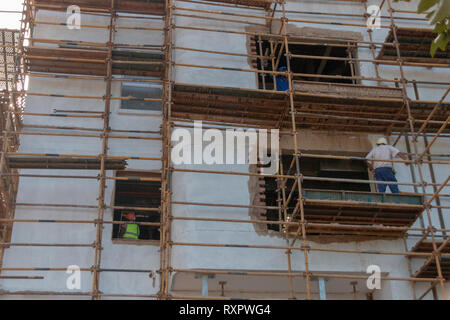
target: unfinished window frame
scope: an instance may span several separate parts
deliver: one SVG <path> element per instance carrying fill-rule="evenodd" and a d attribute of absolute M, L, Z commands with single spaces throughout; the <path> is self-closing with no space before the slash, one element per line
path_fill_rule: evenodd
<path fill-rule="evenodd" d="M 122 245 L 160 245 L 161 237 L 159 240 L 155 239 L 129 239 L 114 237 L 115 232 L 114 228 L 115 224 L 113 226 L 111 234 L 111 239 L 113 244 Z M 123 177 L 136 178 L 135 182 L 139 182 L 137 178 L 140 177 L 154 177 L 161 178 L 161 172 L 154 171 L 136 170 L 116 170 L 114 176 L 117 177 Z M 115 180 L 114 187 L 111 200 L 111 205 L 115 207 L 115 203 L 117 191 L 117 185 L 121 180 Z M 113 221 L 121 221 L 115 219 L 116 211 L 114 208 L 112 214 Z M 161 216 L 158 211 L 159 219 L 159 223 L 161 220 Z M 128 211 L 136 213 L 137 210 L 130 210 Z M 119 228 L 123 225 L 117 225 L 117 228 Z M 161 182 L 159 182 L 159 183 L 161 187 Z M 144 180 L 140 182 L 145 182 Z M 159 204 L 159 209 L 161 206 Z M 161 203 L 161 196 L 160 201 Z M 142 226 L 139 227 L 142 228 Z M 120 232 L 117 233 L 120 234 Z"/>
<path fill-rule="evenodd" d="M 345 177 L 333 177 L 331 172 L 340 173 L 347 171 L 349 175 L 353 175 L 356 173 L 366 176 L 364 177 L 358 177 L 358 179 L 369 181 L 371 178 L 370 171 L 366 165 L 364 160 L 355 159 L 351 160 L 342 160 L 331 158 L 302 157 L 299 161 L 307 161 L 306 165 L 304 163 L 299 166 L 306 169 L 307 172 L 311 169 L 317 171 L 315 175 L 308 173 L 306 175 L 314 177 L 322 177 L 318 174 L 323 171 L 322 166 L 327 160 L 331 163 L 336 163 L 336 170 L 327 170 L 331 173 L 328 174 L 329 178 L 349 179 Z M 303 181 L 303 189 L 316 190 L 324 190 L 349 192 L 353 191 L 372 192 L 372 184 L 362 183 L 351 183 L 327 181 L 323 182 L 310 180 L 312 181 Z M 283 162 L 284 170 L 288 170 L 290 168 L 285 166 L 292 161 L 292 154 L 285 153 L 281 155 L 280 163 Z M 345 166 L 351 167 L 353 161 L 357 161 L 358 163 L 355 167 L 360 167 L 364 170 L 344 170 Z M 328 184 L 328 186 L 312 187 L 308 187 L 308 182 L 311 184 Z M 267 229 L 277 232 L 282 232 L 270 228 L 271 225 L 267 225 Z M 341 170 L 337 170 L 340 162 L 342 163 Z M 366 187 L 367 190 L 356 190 L 362 187 Z M 286 186 L 286 190 L 291 191 L 291 187 Z M 346 183 L 353 187 L 345 188 Z M 303 169 L 300 174 L 305 174 Z M 291 204 L 295 203 L 291 199 Z M 279 220 L 269 220 L 272 221 L 281 221 Z M 281 225 L 277 225 L 279 229 Z M 335 186 L 330 187 L 330 184 Z M 288 197 L 289 193 L 285 195 Z M 295 191 L 293 195 L 294 197 Z"/>
<path fill-rule="evenodd" d="M 154 101 L 149 101 L 149 103 L 159 103 L 160 105 L 159 110 L 153 109 L 129 108 L 124 108 L 124 104 L 131 102 L 133 99 L 129 100 L 120 100 L 120 104 L 118 110 L 119 114 L 138 114 L 153 115 L 158 116 L 162 115 L 162 100 L 160 102 Z M 124 98 L 124 87 L 128 86 L 129 87 L 155 88 L 160 90 L 161 95 L 155 96 L 149 96 L 144 98 L 162 99 L 163 89 L 162 83 L 145 82 L 145 81 L 141 82 L 137 81 L 122 81 L 120 84 L 120 97 Z M 141 79 L 134 77 L 122 77 L 125 79 Z M 145 79 L 151 79 L 158 80 L 158 77 L 150 78 L 146 77 Z M 143 101 L 140 102 L 143 103 Z"/>
<path fill-rule="evenodd" d="M 341 46 L 345 43 L 347 54 L 346 58 L 357 59 L 343 62 L 349 64 L 350 72 L 350 76 L 355 77 L 361 76 L 361 69 L 360 62 L 357 60 L 359 55 L 358 40 L 345 38 L 310 38 L 299 35 L 290 37 L 289 42 L 295 45 L 296 42 L 305 42 L 304 46 L 323 46 L 329 48 L 333 48 L 333 44 Z M 278 57 L 270 59 L 269 57 L 270 51 L 274 50 L 273 46 L 274 40 L 268 36 L 264 36 L 262 32 L 260 35 L 249 36 L 249 53 L 256 56 L 250 59 L 251 64 L 253 69 L 264 71 L 270 71 L 276 69 L 280 66 L 279 62 L 286 57 L 282 54 L 278 53 Z M 265 90 L 276 90 L 275 86 L 271 87 L 266 85 L 267 78 L 271 78 L 265 73 L 256 73 L 256 84 L 257 88 Z M 326 83 L 335 83 L 351 85 L 356 85 L 362 82 L 358 79 L 348 80 L 353 83 L 341 82 L 329 82 L 325 77 L 323 81 L 320 81 L 321 78 L 314 78 L 318 80 L 306 80 L 292 79 L 298 81 L 305 81 L 313 83 L 317 82 Z M 262 42 L 269 41 L 271 49 L 263 50 Z M 320 59 L 320 61 L 332 61 L 325 59 Z M 271 65 L 270 69 L 266 69 L 267 65 Z M 333 57 L 344 58 L 339 56 L 329 56 Z M 265 54 L 260 54 L 262 49 Z M 266 64 L 263 62 L 269 60 Z M 282 50 L 285 51 L 284 45 Z M 327 43 L 327 45 L 323 45 L 323 43 Z M 290 52 L 295 55 L 296 53 Z M 291 51 L 292 47 L 291 45 L 290 50 Z"/>
<path fill-rule="evenodd" d="M 264 201 L 255 203 L 255 199 L 260 197 L 262 191 L 260 183 L 264 181 L 264 191 L 266 187 L 267 177 L 262 176 L 260 177 L 256 177 L 254 181 L 249 181 L 249 187 L 257 188 L 255 192 L 250 192 L 250 203 L 256 204 L 262 206 L 268 206 L 267 202 L 266 193 L 263 194 Z M 254 225 L 255 230 L 259 235 L 274 234 L 282 237 L 282 231 L 276 229 L 282 227 L 278 224 L 260 224 Z M 263 218 L 267 222 L 271 221 L 278 222 L 283 221 L 283 212 L 278 212 L 278 220 L 269 220 L 268 210 L 255 208 L 256 209 L 250 209 L 249 213 L 250 217 L 257 219 Z M 290 162 L 294 150 L 282 149 L 281 158 L 285 157 L 284 164 L 282 159 L 280 159 L 280 174 L 285 174 L 289 175 L 288 171 L 289 167 L 285 165 Z M 361 162 L 361 166 L 365 166 L 364 170 L 359 171 L 361 174 L 366 173 L 366 178 L 362 180 L 373 180 L 373 177 L 368 167 L 363 159 L 356 159 L 352 160 L 341 160 L 344 161 L 354 161 L 356 160 Z M 364 192 L 377 193 L 376 184 L 372 183 L 359 183 L 366 185 L 368 190 L 360 191 Z M 324 158 L 304 157 L 310 160 L 318 162 L 317 164 L 320 168 L 320 162 L 328 159 L 333 160 L 337 160 L 331 157 L 329 158 Z M 351 190 L 344 189 L 310 188 L 303 188 L 310 190 L 328 190 L 332 191 L 341 190 L 352 192 Z M 348 156 L 353 156 L 356 158 L 361 158 L 365 157 L 362 153 L 348 152 Z M 285 195 L 286 199 L 290 196 L 291 188 L 286 186 L 287 191 Z M 327 154 L 339 156 L 344 154 L 337 152 L 332 153 L 327 152 Z M 254 171 L 262 165 L 255 165 L 251 171 Z M 294 204 L 294 201 L 290 199 L 290 204 Z M 278 185 L 276 178 L 273 178 Z M 343 182 L 336 182 L 342 184 Z M 353 191 L 358 191 L 360 190 L 353 190 Z"/>

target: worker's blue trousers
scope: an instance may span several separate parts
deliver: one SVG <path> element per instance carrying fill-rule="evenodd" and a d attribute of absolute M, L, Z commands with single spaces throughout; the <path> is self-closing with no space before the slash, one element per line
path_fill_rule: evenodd
<path fill-rule="evenodd" d="M 397 182 L 397 180 L 393 171 L 392 168 L 388 167 L 382 167 L 375 169 L 375 177 L 377 181 L 386 181 Z M 399 190 L 398 185 L 388 184 L 378 184 L 378 191 L 383 193 L 387 190 L 386 189 L 388 185 L 392 193 L 399 193 Z"/>

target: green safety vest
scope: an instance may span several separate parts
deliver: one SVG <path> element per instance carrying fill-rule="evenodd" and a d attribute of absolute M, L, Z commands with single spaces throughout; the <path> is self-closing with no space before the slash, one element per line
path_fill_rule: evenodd
<path fill-rule="evenodd" d="M 140 232 L 139 227 L 137 224 L 132 223 L 128 223 L 126 226 L 126 230 L 123 236 L 123 238 L 135 239 L 139 239 Z"/>

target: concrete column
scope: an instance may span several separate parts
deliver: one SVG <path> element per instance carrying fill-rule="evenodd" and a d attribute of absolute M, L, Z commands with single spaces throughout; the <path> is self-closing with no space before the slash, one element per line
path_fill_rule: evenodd
<path fill-rule="evenodd" d="M 209 279 L 208 275 L 202 275 L 202 296 L 207 297 L 208 295 L 208 277 Z"/>
<path fill-rule="evenodd" d="M 319 290 L 320 301 L 321 300 L 326 300 L 326 294 L 325 279 L 323 278 L 318 278 Z"/>

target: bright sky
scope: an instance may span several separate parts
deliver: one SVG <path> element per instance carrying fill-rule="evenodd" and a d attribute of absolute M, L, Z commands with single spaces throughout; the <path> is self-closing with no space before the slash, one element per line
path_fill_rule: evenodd
<path fill-rule="evenodd" d="M 0 12 L 0 28 L 16 29 L 20 29 L 20 25 L 21 13 L 8 13 Z M 0 0 L 0 11 L 22 11 L 22 0 Z"/>

